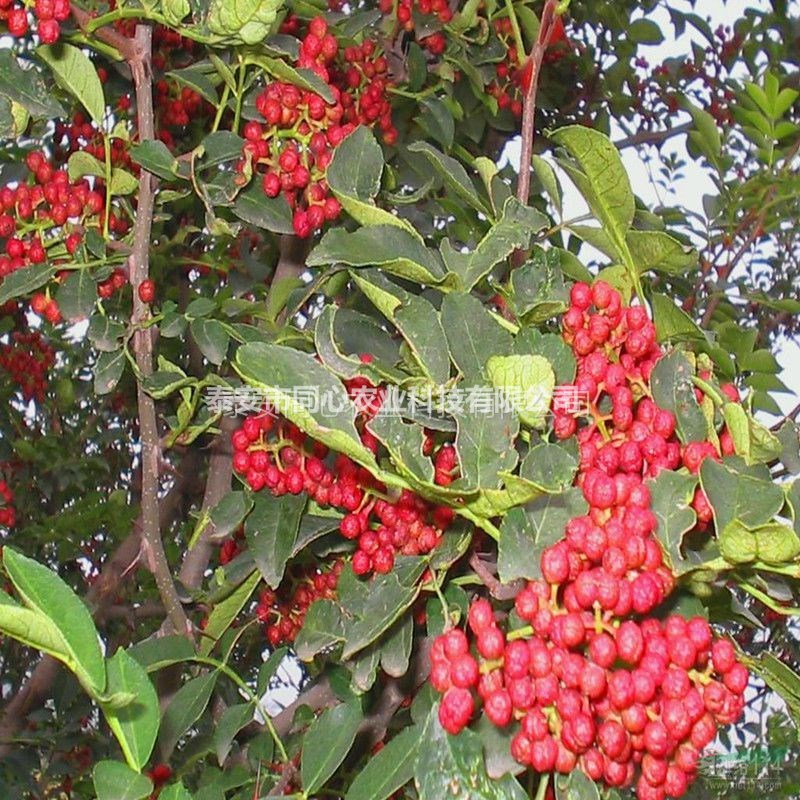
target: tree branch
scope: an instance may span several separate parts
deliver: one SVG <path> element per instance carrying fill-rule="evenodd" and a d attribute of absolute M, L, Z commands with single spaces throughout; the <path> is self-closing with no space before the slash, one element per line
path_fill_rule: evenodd
<path fill-rule="evenodd" d="M 505 601 L 512 599 L 518 594 L 524 584 L 522 580 L 517 580 L 505 585 L 496 577 L 492 569 L 487 563 L 482 560 L 477 552 L 473 552 L 469 561 L 470 566 L 493 597 L 498 600 Z"/>
<path fill-rule="evenodd" d="M 149 252 L 156 185 L 155 176 L 143 169 L 141 173 L 133 239 L 133 249 L 130 259 L 130 279 L 133 291 L 132 325 L 134 329 L 133 348 L 138 371 L 137 382 L 137 400 L 139 416 L 142 469 L 142 485 L 141 498 L 143 543 L 146 555 L 169 620 L 176 632 L 191 636 L 192 630 L 179 599 L 162 543 L 159 522 L 159 469 L 161 454 L 154 400 L 143 389 L 141 380 L 153 373 L 153 330 L 143 325 L 150 317 L 149 306 L 139 299 L 138 286 L 149 277 Z M 152 29 L 148 24 L 136 26 L 133 55 L 129 61 L 135 87 L 139 142 L 155 139 L 151 68 Z"/>
<path fill-rule="evenodd" d="M 93 36 L 109 45 L 118 51 L 122 58 L 130 62 L 136 57 L 136 47 L 134 41 L 116 31 L 112 26 L 100 28 L 90 34 L 87 31 L 87 27 L 92 18 L 91 14 L 78 6 L 71 4 L 71 13 L 77 24 L 87 36 Z"/>
<path fill-rule="evenodd" d="M 642 131 L 615 142 L 614 143 L 617 148 L 621 150 L 627 148 L 650 144 L 655 145 L 660 145 L 672 138 L 689 132 L 694 129 L 694 125 L 691 121 L 671 128 L 657 131 Z"/>

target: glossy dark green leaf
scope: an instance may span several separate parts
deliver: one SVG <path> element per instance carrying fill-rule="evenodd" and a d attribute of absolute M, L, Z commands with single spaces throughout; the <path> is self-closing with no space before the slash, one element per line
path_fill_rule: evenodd
<path fill-rule="evenodd" d="M 98 800 L 141 800 L 150 796 L 153 789 L 153 785 L 150 779 L 120 762 L 114 761 L 100 761 L 95 766 L 92 773 L 95 792 Z"/>
<path fill-rule="evenodd" d="M 192 320 L 189 327 L 192 336 L 203 355 L 213 364 L 218 365 L 222 364 L 225 359 L 230 338 L 228 330 L 224 324 L 217 320 L 213 319 L 198 318 Z"/>
<path fill-rule="evenodd" d="M 572 485 L 577 471 L 579 461 L 577 453 L 559 444 L 541 442 L 530 449 L 521 464 L 519 473 L 520 477 L 533 483 L 551 493 L 563 491 Z"/>
<path fill-rule="evenodd" d="M 309 728 L 304 737 L 300 768 L 302 784 L 307 794 L 313 794 L 331 777 L 347 755 L 353 743 L 363 716 L 359 702 L 354 700 L 327 710 L 316 719 Z"/>
<path fill-rule="evenodd" d="M 274 233 L 283 234 L 294 234 L 291 210 L 284 196 L 280 195 L 274 199 L 265 195 L 261 185 L 257 181 L 247 189 L 239 194 L 232 208 L 237 217 L 246 222 Z"/>
<path fill-rule="evenodd" d="M 211 698 L 219 673 L 214 670 L 186 682 L 175 694 L 163 714 L 159 735 L 159 745 L 163 752 L 171 753 L 179 741 L 191 728 L 201 716 Z"/>
<path fill-rule="evenodd" d="M 672 275 L 684 275 L 696 267 L 699 259 L 699 252 L 693 248 L 684 245 L 676 239 L 663 231 L 633 231 L 628 232 L 627 241 L 634 262 L 641 273 L 651 270 Z"/>
<path fill-rule="evenodd" d="M 696 399 L 692 380 L 693 370 L 688 358 L 680 351 L 674 350 L 660 359 L 651 373 L 651 387 L 653 399 L 658 406 L 675 414 L 677 433 L 682 442 L 701 441 L 708 436 L 708 423 Z"/>
<path fill-rule="evenodd" d="M 519 578 L 535 580 L 541 578 L 540 557 L 543 550 L 563 537 L 566 525 L 571 518 L 588 513 L 588 506 L 580 489 L 572 488 L 561 494 L 546 494 L 521 507 L 511 509 L 501 524 L 498 559 L 498 574 L 504 584 Z"/>
<path fill-rule="evenodd" d="M 165 180 L 175 180 L 178 176 L 177 167 L 178 163 L 174 156 L 163 142 L 159 140 L 147 140 L 149 141 L 131 144 L 130 151 L 132 160 L 156 176 Z"/>
<path fill-rule="evenodd" d="M 10 300 L 29 295 L 49 282 L 55 276 L 56 268 L 49 264 L 44 263 L 40 264 L 32 264 L 22 269 L 16 270 L 5 277 L 0 284 L 0 304 L 4 304 Z"/>
<path fill-rule="evenodd" d="M 231 491 L 223 497 L 211 511 L 210 519 L 214 526 L 215 535 L 221 537 L 231 535 L 239 526 L 255 506 L 253 496 L 243 491 Z M 255 495 L 257 501 L 262 495 Z"/>
<path fill-rule="evenodd" d="M 451 149 L 455 133 L 455 121 L 451 112 L 446 104 L 437 97 L 429 97 L 420 101 L 419 107 L 420 111 L 416 118 L 417 122 L 429 136 L 435 140 L 446 149 Z"/>
<path fill-rule="evenodd" d="M 22 68 L 14 51 L 10 48 L 3 48 L 0 52 L 0 94 L 24 107 L 35 119 L 41 119 L 62 118 L 66 116 L 65 110 L 53 95 L 38 70 Z"/>
<path fill-rule="evenodd" d="M 546 250 L 536 247 L 527 261 L 512 272 L 511 278 L 512 300 L 517 317 L 526 324 L 539 324 L 566 310 L 569 304 L 569 295 L 560 266 L 561 258 L 557 250 L 552 249 Z"/>
<path fill-rule="evenodd" d="M 340 227 L 333 228 L 326 232 L 319 244 L 312 251 L 306 260 L 307 266 L 319 266 L 339 264 L 355 267 L 379 267 L 384 271 L 402 278 L 425 284 L 439 283 L 445 276 L 444 269 L 436 253 L 428 249 L 414 236 L 404 229 L 393 225 L 382 224 L 358 229 L 352 232 Z"/>
<path fill-rule="evenodd" d="M 547 359 L 554 369 L 556 385 L 571 384 L 575 378 L 577 365 L 572 350 L 564 341 L 563 337 L 559 334 L 543 333 L 536 328 L 528 326 L 520 329 L 513 341 L 513 353 L 519 355 L 538 355 Z"/>
<path fill-rule="evenodd" d="M 655 534 L 673 571 L 679 575 L 689 571 L 698 565 L 692 560 L 688 560 L 681 547 L 684 535 L 693 528 L 696 522 L 696 516 L 691 504 L 697 484 L 697 476 L 662 470 L 657 477 L 646 482 L 651 493 L 652 509 L 658 522 Z"/>
<path fill-rule="evenodd" d="M 736 519 L 749 528 L 753 528 L 771 521 L 781 508 L 784 502 L 784 494 L 780 487 L 767 480 L 739 472 L 726 465 L 707 458 L 703 463 L 700 470 L 701 484 L 714 512 L 715 525 L 718 535 L 723 531 L 730 522 Z"/>
<path fill-rule="evenodd" d="M 132 657 L 149 672 L 156 671 L 171 665 L 190 661 L 196 653 L 191 641 L 181 634 L 171 634 L 166 636 L 151 637 L 135 644 L 126 651 L 128 655 Z"/>
<path fill-rule="evenodd" d="M 115 388 L 125 370 L 126 359 L 124 350 L 120 348 L 112 352 L 108 351 L 100 352 L 94 367 L 94 385 L 96 393 L 100 395 L 107 394 Z"/>
<path fill-rule="evenodd" d="M 406 674 L 408 670 L 413 640 L 414 623 L 411 614 L 392 629 L 382 643 L 380 650 L 380 661 L 381 669 L 390 676 L 399 678 Z"/>
<path fill-rule="evenodd" d="M 216 604 L 209 616 L 199 648 L 202 655 L 208 655 L 213 649 L 220 637 L 230 626 L 249 600 L 261 580 L 261 574 L 254 569 L 238 586 L 237 588 L 221 601 Z M 252 569 L 252 561 L 249 561 L 250 569 Z"/>
<path fill-rule="evenodd" d="M 440 310 L 442 325 L 445 331 L 452 359 L 461 373 L 467 385 L 487 382 L 488 376 L 485 369 L 488 360 L 495 355 L 508 355 L 512 350 L 512 337 L 492 316 L 483 304 L 474 296 L 458 292 L 451 292 L 444 297 Z"/>
<path fill-rule="evenodd" d="M 97 300 L 97 292 L 96 285 L 86 268 L 72 272 L 60 287 L 57 296 L 58 305 L 63 317 L 71 322 L 83 319 L 90 315 Z"/>
<path fill-rule="evenodd" d="M 663 342 L 692 340 L 701 341 L 705 340 L 703 333 L 693 320 L 681 309 L 677 306 L 671 298 L 658 293 L 654 293 L 651 300 L 654 321 L 659 341 Z"/>
<path fill-rule="evenodd" d="M 107 352 L 113 352 L 118 350 L 120 346 L 120 341 L 125 331 L 124 326 L 120 323 L 104 315 L 97 314 L 91 317 L 87 333 L 89 339 L 97 350 Z"/>
<path fill-rule="evenodd" d="M 253 706 L 250 702 L 231 706 L 225 710 L 215 726 L 214 735 L 214 745 L 218 762 L 221 768 L 230 752 L 233 741 L 239 731 L 252 721 L 254 717 Z"/>
<path fill-rule="evenodd" d="M 483 408 L 465 409 L 453 415 L 457 424 L 455 446 L 460 467 L 460 477 L 454 484 L 454 488 L 462 486 L 467 489 L 482 488 L 499 488 L 499 473 L 513 470 L 517 464 L 518 456 L 514 443 L 519 433 L 519 420 L 515 412 L 496 409 L 490 414 Z"/>
<path fill-rule="evenodd" d="M 293 551 L 300 522 L 307 500 L 304 495 L 293 495 L 289 494 L 277 497 L 266 491 L 255 494 L 253 509 L 245 523 L 245 535 L 249 549 L 258 568 L 267 584 L 274 589 L 279 585 L 283 577 L 286 564 Z"/>
<path fill-rule="evenodd" d="M 372 756 L 350 785 L 344 800 L 385 800 L 413 778 L 414 766 L 419 748 L 421 731 L 416 727 L 409 727 L 394 737 L 376 754 Z"/>
<path fill-rule="evenodd" d="M 414 778 L 420 800 L 440 800 L 447 797 L 457 797 L 461 800 L 524 800 L 528 795 L 511 775 L 507 775 L 499 780 L 490 778 L 486 770 L 480 737 L 467 727 L 457 737 L 446 733 L 439 724 L 436 706 L 430 713 L 420 740 L 424 745 L 419 749 L 414 771 Z"/>
<path fill-rule="evenodd" d="M 317 600 L 310 606 L 301 629 L 295 641 L 295 651 L 300 661 L 310 661 L 316 655 L 326 649 L 344 642 L 344 635 L 342 613 L 338 605 L 329 600 Z"/>
<path fill-rule="evenodd" d="M 558 775 L 556 779 L 556 784 L 557 800 L 600 800 L 600 793 L 597 784 L 593 781 L 580 769 L 575 769 L 567 775 Z"/>

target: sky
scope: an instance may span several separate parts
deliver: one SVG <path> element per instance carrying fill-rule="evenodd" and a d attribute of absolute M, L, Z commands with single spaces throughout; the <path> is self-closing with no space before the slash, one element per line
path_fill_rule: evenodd
<path fill-rule="evenodd" d="M 661 7 L 647 17 L 660 25 L 664 36 L 664 43 L 654 46 L 642 46 L 639 53 L 654 65 L 666 58 L 690 51 L 690 40 L 704 44 L 702 36 L 688 26 L 683 36 L 676 40 L 667 10 Z M 636 194 L 650 207 L 670 203 L 670 197 L 660 189 L 661 197 L 653 187 L 645 160 L 645 151 L 641 148 L 629 147 L 621 153 Z M 779 406 L 786 412 L 793 408 L 800 393 L 800 344 L 796 341 L 782 341 L 776 356 L 784 371 L 780 377 L 793 393 L 773 395 Z M 673 200 L 678 197 L 681 203 L 702 214 L 702 196 L 713 191 L 713 184 L 701 167 L 692 168 L 693 161 L 688 158 L 688 167 L 684 170 L 685 176 L 673 185 Z M 694 12 L 710 20 L 712 29 L 736 19 L 748 8 L 769 10 L 770 4 L 764 0 L 749 3 L 742 0 L 696 0 Z M 564 220 L 576 217 L 587 210 L 585 203 L 564 176 Z M 508 149 L 507 154 L 513 164 L 519 162 L 519 144 L 515 142 Z M 680 137 L 669 145 L 674 151 L 685 156 L 684 137 Z M 670 0 L 670 5 L 681 10 L 691 11 L 691 4 L 686 0 Z M 655 148 L 650 148 L 649 153 L 655 153 Z"/>

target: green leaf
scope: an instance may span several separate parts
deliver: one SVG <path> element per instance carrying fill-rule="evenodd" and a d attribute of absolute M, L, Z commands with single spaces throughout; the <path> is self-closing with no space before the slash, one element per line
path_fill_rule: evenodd
<path fill-rule="evenodd" d="M 208 655 L 213 649 L 219 639 L 242 610 L 261 580 L 261 575 L 257 570 L 253 570 L 237 587 L 237 588 L 214 606 L 204 630 L 204 635 L 199 648 L 201 655 Z"/>
<path fill-rule="evenodd" d="M 215 726 L 213 738 L 215 751 L 219 765 L 222 767 L 230 752 L 233 741 L 240 730 L 252 721 L 254 717 L 254 711 L 251 703 L 244 703 L 228 707 L 217 722 Z"/>
<path fill-rule="evenodd" d="M 210 520 L 214 527 L 215 536 L 222 537 L 231 535 L 241 524 L 254 507 L 254 501 L 251 495 L 242 491 L 231 491 L 222 498 L 211 511 Z"/>
<path fill-rule="evenodd" d="M 668 297 L 654 292 L 651 302 L 654 320 L 659 341 L 679 340 L 706 341 L 703 333 L 693 320 Z"/>
<path fill-rule="evenodd" d="M 95 392 L 100 395 L 109 394 L 116 386 L 124 371 L 126 361 L 124 349 L 120 348 L 112 352 L 100 352 L 94 367 L 94 384 Z"/>
<path fill-rule="evenodd" d="M 561 492 L 572 486 L 578 467 L 578 460 L 577 453 L 572 451 L 565 446 L 545 442 L 541 442 L 529 450 L 520 467 L 519 473 L 520 477 L 551 493 Z"/>
<path fill-rule="evenodd" d="M 600 800 L 600 794 L 596 783 L 589 778 L 580 768 L 574 770 L 567 775 L 558 775 L 556 779 L 557 800 Z"/>
<path fill-rule="evenodd" d="M 168 181 L 174 180 L 178 178 L 177 168 L 178 162 L 164 142 L 157 140 L 149 140 L 144 142 L 132 144 L 129 151 L 133 161 L 145 169 L 158 177 Z"/>
<path fill-rule="evenodd" d="M 139 642 L 128 649 L 127 654 L 134 658 L 148 672 L 153 672 L 174 664 L 190 661 L 195 656 L 195 651 L 191 642 L 183 634 L 171 634 L 166 636 L 149 638 Z"/>
<path fill-rule="evenodd" d="M 163 752 L 171 753 L 179 741 L 199 719 L 211 698 L 219 673 L 215 670 L 188 681 L 177 691 L 164 712 L 159 733 L 159 745 Z"/>
<path fill-rule="evenodd" d="M 28 646 L 48 654 L 61 661 L 71 669 L 74 669 L 74 660 L 70 652 L 69 647 L 56 626 L 45 616 L 28 608 L 24 608 L 10 598 L 6 593 L 2 592 L 0 596 L 0 631 Z"/>
<path fill-rule="evenodd" d="M 689 135 L 691 140 L 713 165 L 720 156 L 722 144 L 719 127 L 713 116 L 705 110 L 695 105 L 684 96 L 682 105 L 692 118 L 695 129 Z"/>
<path fill-rule="evenodd" d="M 286 564 L 293 551 L 301 519 L 307 500 L 305 496 L 289 494 L 277 497 L 267 492 L 262 492 L 255 495 L 254 507 L 245 524 L 245 534 L 249 550 L 266 583 L 273 589 L 277 588 L 283 577 Z"/>
<path fill-rule="evenodd" d="M 55 98 L 36 68 L 23 69 L 14 51 L 10 48 L 3 48 L 0 52 L 0 95 L 24 107 L 34 119 L 64 118 L 67 114 L 63 107 Z"/>
<path fill-rule="evenodd" d="M 482 214 L 492 219 L 492 213 L 486 206 L 477 193 L 462 164 L 457 160 L 443 153 L 425 141 L 412 142 L 408 147 L 409 151 L 422 154 L 426 158 L 447 187 L 451 191 L 460 199 Z"/>
<path fill-rule="evenodd" d="M 229 43 L 258 44 L 268 35 L 281 5 L 280 0 L 211 0 L 206 19 L 206 24 L 210 32 L 219 36 Z"/>
<path fill-rule="evenodd" d="M 500 780 L 491 779 L 486 770 L 481 740 L 477 734 L 467 727 L 457 736 L 452 736 L 443 730 L 438 720 L 438 710 L 435 706 L 429 714 L 425 727 L 419 739 L 424 745 L 419 750 L 414 770 L 415 783 L 420 800 L 440 800 L 451 797 L 461 800 L 523 800 L 528 796 L 512 776 L 506 775 Z"/>
<path fill-rule="evenodd" d="M 513 343 L 513 353 L 519 355 L 538 355 L 548 359 L 555 372 L 556 385 L 571 384 L 575 377 L 577 367 L 574 354 L 561 335 L 557 334 L 543 333 L 533 327 L 522 327 L 516 336 Z"/>
<path fill-rule="evenodd" d="M 493 356 L 487 363 L 486 367 L 492 385 L 503 390 L 518 413 L 522 422 L 530 427 L 542 427 L 549 409 L 555 385 L 555 376 L 551 364 L 544 357 L 536 355 L 511 355 L 507 356 Z"/>
<path fill-rule="evenodd" d="M 554 206 L 560 218 L 562 214 L 562 190 L 555 171 L 551 164 L 539 155 L 534 154 L 532 157 L 532 165 L 535 173 L 545 192 Z"/>
<path fill-rule="evenodd" d="M 457 425 L 455 445 L 459 463 L 461 475 L 453 485 L 453 489 L 463 487 L 468 490 L 478 487 L 491 489 L 499 487 L 500 482 L 499 473 L 514 470 L 518 460 L 518 454 L 514 445 L 519 432 L 519 422 L 516 413 L 493 408 L 489 414 L 484 408 L 466 409 L 453 414 Z M 510 356 L 506 358 L 523 358 Z"/>
<path fill-rule="evenodd" d="M 462 252 L 461 248 L 454 247 L 448 239 L 443 240 L 440 248 L 447 270 L 457 276 L 464 291 L 469 291 L 499 263 L 516 250 L 527 248 L 533 235 L 547 226 L 547 218 L 537 210 L 522 205 L 512 196 L 505 203 L 500 220 L 492 225 L 473 251 Z"/>
<path fill-rule="evenodd" d="M 354 580 L 355 586 L 350 581 L 346 571 L 340 579 L 339 603 L 351 616 L 345 621 L 344 636 L 346 641 L 342 657 L 347 660 L 371 644 L 397 621 L 411 605 L 419 594 L 420 588 L 417 582 L 425 567 L 425 560 L 418 558 L 399 558 L 393 571 L 385 575 L 375 575 L 367 585 Z M 348 585 L 359 594 L 348 593 Z"/>
<path fill-rule="evenodd" d="M 71 322 L 83 319 L 90 315 L 95 305 L 97 298 L 97 292 L 95 283 L 90 274 L 88 269 L 80 269 L 71 273 L 60 287 L 57 294 L 57 301 L 63 317 Z"/>
<path fill-rule="evenodd" d="M 331 88 L 321 77 L 311 70 L 303 68 L 296 69 L 282 59 L 270 57 L 258 54 L 250 54 L 247 58 L 248 63 L 256 64 L 281 81 L 291 83 L 301 88 L 319 95 L 327 103 L 332 105 L 335 101 Z"/>
<path fill-rule="evenodd" d="M 400 475 L 411 481 L 418 481 L 428 484 L 433 484 L 434 468 L 431 459 L 423 453 L 425 434 L 422 425 L 416 422 L 406 423 L 400 416 L 382 411 L 367 424 L 368 429 L 386 448 L 392 461 Z"/>
<path fill-rule="evenodd" d="M 181 373 L 169 370 L 158 370 L 146 378 L 142 383 L 143 389 L 155 399 L 164 399 L 180 389 L 196 384 L 197 379 L 191 376 L 182 375 Z"/>
<path fill-rule="evenodd" d="M 586 514 L 589 509 L 581 490 L 575 486 L 560 494 L 546 494 L 521 507 L 511 508 L 501 525 L 498 552 L 498 573 L 502 583 L 508 583 L 518 578 L 541 579 L 540 557 L 543 550 L 561 539 L 567 524 L 572 518 Z"/>
<path fill-rule="evenodd" d="M 127 652 L 120 648 L 107 663 L 108 677 L 108 693 L 124 692 L 133 694 L 136 698 L 134 702 L 121 708 L 116 709 L 101 703 L 109 726 L 119 742 L 128 763 L 140 771 L 148 762 L 157 737 L 159 726 L 159 705 L 157 695 L 144 667 Z"/>
<path fill-rule="evenodd" d="M 396 326 L 408 344 L 421 371 L 432 382 L 441 386 L 448 380 L 450 373 L 450 357 L 445 344 L 446 338 L 439 315 L 431 303 L 422 297 L 406 291 L 387 279 L 381 271 L 369 269 L 351 273 L 355 282 L 361 290 L 383 315 Z"/>
<path fill-rule="evenodd" d="M 354 700 L 324 711 L 312 724 L 304 736 L 300 767 L 302 784 L 306 794 L 313 794 L 331 777 L 347 755 L 353 743 L 363 716 L 360 704 Z"/>
<path fill-rule="evenodd" d="M 699 254 L 696 249 L 682 245 L 677 239 L 662 231 L 638 231 L 632 230 L 627 235 L 627 244 L 634 262 L 639 272 L 643 273 L 650 270 L 671 275 L 685 275 L 697 266 L 699 259 Z"/>
<path fill-rule="evenodd" d="M 319 653 L 344 641 L 342 614 L 338 606 L 330 600 L 316 600 L 309 608 L 302 627 L 295 641 L 294 646 L 297 657 L 302 661 L 310 661 Z"/>
<path fill-rule="evenodd" d="M 693 374 L 692 366 L 687 357 L 679 351 L 675 350 L 660 358 L 651 375 L 651 385 L 653 400 L 660 408 L 670 411 L 675 415 L 677 433 L 682 442 L 699 441 L 706 439 L 708 432 L 708 423 L 696 399 L 692 380 Z"/>
<path fill-rule="evenodd" d="M 101 761 L 96 764 L 92 774 L 97 800 L 141 800 L 150 796 L 153 789 L 153 785 L 150 779 L 122 763 L 114 761 Z"/>
<path fill-rule="evenodd" d="M 88 330 L 87 335 L 93 346 L 97 349 L 104 352 L 112 352 L 118 350 L 119 346 L 119 341 L 125 332 L 124 326 L 120 323 L 115 321 L 104 315 L 98 314 L 91 317 Z"/>
<path fill-rule="evenodd" d="M 267 197 L 257 180 L 247 189 L 239 194 L 232 208 L 234 214 L 245 222 L 275 233 L 293 235 L 292 212 L 285 198 L 282 194 L 275 198 Z"/>
<path fill-rule="evenodd" d="M 53 45 L 43 45 L 37 48 L 36 53 L 51 69 L 56 80 L 63 89 L 74 96 L 82 104 L 98 127 L 102 127 L 106 107 L 102 84 L 91 60 L 79 49 L 63 42 Z"/>
<path fill-rule="evenodd" d="M 408 615 L 405 619 L 398 624 L 387 636 L 380 649 L 380 661 L 381 669 L 389 676 L 399 678 L 407 673 L 412 649 L 414 624 L 412 616 Z"/>
<path fill-rule="evenodd" d="M 697 476 L 662 470 L 656 478 L 646 481 L 651 495 L 651 508 L 658 522 L 655 534 L 673 571 L 679 575 L 694 569 L 697 565 L 683 555 L 681 548 L 684 535 L 693 528 L 696 522 L 696 515 L 691 504 L 697 484 Z"/>
<path fill-rule="evenodd" d="M 430 137 L 434 139 L 446 149 L 452 147 L 455 131 L 455 121 L 445 102 L 436 97 L 428 97 L 419 101 L 420 113 L 416 116 L 415 120 Z"/>
<path fill-rule="evenodd" d="M 368 128 L 361 126 L 343 140 L 336 150 L 327 171 L 327 177 L 330 188 L 343 207 L 356 221 L 365 226 L 378 225 L 392 225 L 400 227 L 420 241 L 423 239 L 408 222 L 377 206 L 373 201 L 379 190 L 384 164 L 383 153 L 373 134 Z"/>
<path fill-rule="evenodd" d="M 780 486 L 774 484 L 770 481 L 736 471 L 730 467 L 708 458 L 703 463 L 700 470 L 701 485 L 713 509 L 717 534 L 720 535 L 731 521 L 738 519 L 742 524 L 751 529 L 769 522 L 780 510 L 784 502 L 784 495 Z"/>
<path fill-rule="evenodd" d="M 159 800 L 193 800 L 193 796 L 189 792 L 183 785 L 182 783 L 177 783 L 164 788 L 159 795 Z"/>
<path fill-rule="evenodd" d="M 28 265 L 7 275 L 0 283 L 0 304 L 4 304 L 10 300 L 29 295 L 49 282 L 54 276 L 56 271 L 55 267 L 46 263 Z"/>
<path fill-rule="evenodd" d="M 652 20 L 641 18 L 627 24 L 625 31 L 628 39 L 639 44 L 656 45 L 664 41 L 664 37 L 661 28 L 657 23 Z"/>
<path fill-rule="evenodd" d="M 341 264 L 353 267 L 380 267 L 383 271 L 411 281 L 427 284 L 439 284 L 445 277 L 445 272 L 435 252 L 428 249 L 418 239 L 403 228 L 384 224 L 358 229 L 351 233 L 341 227 L 335 227 L 326 232 L 319 244 L 312 251 L 305 262 L 309 266 L 318 266 Z"/>
<path fill-rule="evenodd" d="M 225 359 L 230 338 L 228 330 L 222 322 L 214 319 L 197 318 L 192 320 L 189 327 L 192 337 L 202 353 L 212 364 L 221 365 Z"/>
<path fill-rule="evenodd" d="M 632 268 L 626 242 L 627 236 L 633 221 L 635 209 L 634 198 L 628 176 L 618 151 L 612 142 L 602 132 L 580 125 L 572 125 L 555 131 L 552 136 L 554 142 L 567 150 L 572 159 L 561 159 L 559 162 L 583 196 L 596 219 L 600 222 L 614 245 L 618 259 Z"/>
<path fill-rule="evenodd" d="M 757 527 L 753 531 L 756 542 L 758 558 L 761 562 L 779 565 L 792 562 L 800 553 L 800 538 L 791 527 L 779 522 L 772 522 Z"/>
<path fill-rule="evenodd" d="M 105 690 L 106 682 L 105 662 L 99 645 L 97 630 L 86 606 L 62 579 L 48 568 L 8 547 L 3 547 L 3 563 L 8 576 L 25 605 L 47 619 L 55 626 L 67 647 L 70 658 L 74 665 L 69 665 L 88 692 L 96 696 Z"/>
<path fill-rule="evenodd" d="M 372 756 L 350 785 L 344 800 L 385 800 L 411 780 L 414 774 L 414 766 L 420 744 L 420 731 L 417 726 L 407 728 L 394 737 L 376 755 Z"/>
<path fill-rule="evenodd" d="M 341 383 L 311 355 L 284 346 L 254 342 L 241 346 L 236 353 L 234 368 L 246 382 L 265 390 L 265 397 L 276 409 L 313 438 L 350 457 L 365 467 L 378 470 L 373 455 L 361 442 L 354 425 L 355 409 Z M 316 406 L 304 398 L 309 387 L 314 390 L 314 397 L 320 397 L 320 404 Z M 322 399 L 327 405 L 322 409 Z"/>
<path fill-rule="evenodd" d="M 452 360 L 458 368 L 467 385 L 485 382 L 488 378 L 486 364 L 492 356 L 510 354 L 512 345 L 511 335 L 495 320 L 485 306 L 473 295 L 457 292 L 446 294 L 443 300 L 440 311 L 442 325 L 445 332 Z"/>
<path fill-rule="evenodd" d="M 535 247 L 528 261 L 513 271 L 511 277 L 512 300 L 516 315 L 524 324 L 539 324 L 565 311 L 569 305 L 569 293 L 564 282 L 559 251 L 553 249 L 545 250 L 539 247 Z"/>
<path fill-rule="evenodd" d="M 793 670 L 769 652 L 764 652 L 757 658 L 746 658 L 746 665 L 760 676 L 768 686 L 780 696 L 787 704 L 797 725 L 800 725 L 800 676 Z"/>

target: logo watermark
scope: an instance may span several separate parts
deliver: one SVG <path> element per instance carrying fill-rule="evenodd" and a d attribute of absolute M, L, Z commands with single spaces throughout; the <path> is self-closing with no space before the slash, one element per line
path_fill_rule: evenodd
<path fill-rule="evenodd" d="M 370 411 L 393 416 L 420 413 L 431 415 L 504 415 L 516 410 L 545 412 L 549 409 L 555 413 L 578 416 L 588 413 L 589 399 L 585 392 L 572 385 L 562 385 L 555 388 L 551 396 L 539 387 L 530 390 L 484 387 L 456 387 L 435 393 L 429 388 L 372 387 L 368 386 L 354 388 L 347 397 L 344 393 L 321 389 L 316 385 L 281 387 L 268 390 L 249 387 L 209 387 L 204 394 L 204 403 L 213 414 L 234 415 L 269 413 L 264 411 L 276 397 L 280 397 L 290 405 L 320 417 L 336 417 L 355 407 L 359 412 Z"/>
<path fill-rule="evenodd" d="M 781 787 L 783 774 L 790 754 L 789 747 L 754 746 L 740 747 L 724 753 L 709 753 L 702 758 L 699 764 L 699 772 L 705 786 L 723 797 L 733 790 L 755 790 L 767 796 Z"/>

